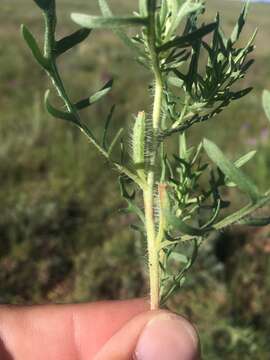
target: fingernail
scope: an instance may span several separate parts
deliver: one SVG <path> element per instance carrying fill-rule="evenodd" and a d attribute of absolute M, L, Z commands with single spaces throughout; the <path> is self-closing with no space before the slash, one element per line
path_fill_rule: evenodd
<path fill-rule="evenodd" d="M 195 330 L 189 322 L 183 318 L 173 314 L 160 314 L 151 320 L 145 327 L 138 340 L 133 359 L 138 360 L 195 360 L 199 359 L 198 342 L 198 337 Z"/>

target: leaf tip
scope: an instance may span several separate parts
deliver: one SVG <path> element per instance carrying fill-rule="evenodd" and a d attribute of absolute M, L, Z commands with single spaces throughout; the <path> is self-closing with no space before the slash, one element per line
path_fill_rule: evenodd
<path fill-rule="evenodd" d="M 71 13 L 71 15 L 70 16 L 73 21 L 77 24 L 84 27 L 84 28 L 88 28 L 89 30 L 89 25 L 88 27 L 87 22 L 86 20 L 85 22 L 87 15 L 79 13 Z"/>

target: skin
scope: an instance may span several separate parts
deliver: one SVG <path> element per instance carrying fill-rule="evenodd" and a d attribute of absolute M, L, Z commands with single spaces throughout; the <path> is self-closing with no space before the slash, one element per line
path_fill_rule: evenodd
<path fill-rule="evenodd" d="M 7 360 L 46 360 L 50 359 L 61 360 L 131 360 L 137 341 L 145 326 L 149 321 L 160 313 L 169 314 L 164 311 L 148 311 L 149 305 L 146 300 L 139 300 L 101 302 L 88 304 L 68 305 L 49 305 L 24 307 L 10 306 L 0 306 L 0 360 Z"/>

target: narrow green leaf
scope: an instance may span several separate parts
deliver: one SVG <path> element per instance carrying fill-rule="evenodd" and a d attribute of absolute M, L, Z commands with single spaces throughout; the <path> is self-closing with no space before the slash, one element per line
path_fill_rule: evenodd
<path fill-rule="evenodd" d="M 234 162 L 234 165 L 238 168 L 242 167 L 244 165 L 249 161 L 255 156 L 257 152 L 256 150 L 253 150 L 251 151 L 246 154 L 242 156 Z"/>
<path fill-rule="evenodd" d="M 241 49 L 236 57 L 235 56 L 234 62 L 236 63 L 240 62 L 240 60 L 244 58 L 246 55 L 252 51 L 253 51 L 254 47 L 253 44 L 255 39 L 258 32 L 258 29 L 256 28 L 253 33 L 252 35 L 248 41 L 245 47 Z"/>
<path fill-rule="evenodd" d="M 245 24 L 248 11 L 249 1 L 244 5 L 244 6 L 241 12 L 236 25 L 234 28 L 230 38 L 232 44 L 233 44 L 238 40 L 243 28 Z"/>
<path fill-rule="evenodd" d="M 185 82 L 187 81 L 186 75 L 182 74 L 179 70 L 175 69 L 173 69 L 174 74 L 181 80 Z"/>
<path fill-rule="evenodd" d="M 190 14 L 198 12 L 203 10 L 204 9 L 204 5 L 203 2 L 194 2 L 191 0 L 186 0 L 180 8 L 178 12 L 173 18 L 172 24 L 170 29 L 169 36 L 170 36 L 175 32 L 182 21 L 184 17 L 188 16 Z"/>
<path fill-rule="evenodd" d="M 182 279 L 179 280 L 179 287 L 182 288 L 186 281 L 186 277 L 184 276 L 180 278 Z"/>
<path fill-rule="evenodd" d="M 162 1 L 161 5 L 160 14 L 160 20 L 161 26 L 163 26 L 167 16 L 169 14 L 168 10 L 168 6 L 166 1 Z"/>
<path fill-rule="evenodd" d="M 270 225 L 270 217 L 266 217 L 268 218 L 252 218 L 245 220 L 245 219 L 241 221 L 240 220 L 240 224 L 249 226 L 260 227 Z"/>
<path fill-rule="evenodd" d="M 186 137 L 186 133 L 184 132 L 179 135 L 179 144 L 180 142 L 179 149 L 179 157 L 184 160 L 187 161 L 188 161 L 189 156 L 188 151 Z"/>
<path fill-rule="evenodd" d="M 52 8 L 50 7 L 55 5 L 55 0 L 34 0 L 34 1 L 42 10 L 46 11 L 50 9 L 50 8 Z"/>
<path fill-rule="evenodd" d="M 168 214 L 167 219 L 168 223 L 173 229 L 174 230 L 178 230 L 185 235 L 196 236 L 202 236 L 205 232 L 206 230 L 199 229 L 189 225 L 182 220 L 176 217 L 171 214 Z"/>
<path fill-rule="evenodd" d="M 221 207 L 221 201 L 219 198 L 217 201 L 216 208 L 215 208 L 211 217 L 202 227 L 202 229 L 206 229 L 207 228 L 212 227 L 212 226 L 215 222 L 219 214 Z"/>
<path fill-rule="evenodd" d="M 87 15 L 85 14 L 73 13 L 71 16 L 72 20 L 76 23 L 86 28 L 92 29 L 103 28 L 110 28 L 108 29 L 114 28 L 134 26 L 145 26 L 147 23 L 147 18 L 139 17 L 103 17 Z"/>
<path fill-rule="evenodd" d="M 201 46 L 201 42 L 195 42 L 197 43 L 193 45 L 191 61 L 190 62 L 189 69 L 187 75 L 187 82 L 186 87 L 188 92 L 191 92 L 191 90 L 197 79 L 198 75 L 198 69 L 200 53 Z"/>
<path fill-rule="evenodd" d="M 127 189 L 126 189 L 123 177 L 120 176 L 119 179 L 120 189 L 121 195 L 126 201 L 128 205 L 128 206 L 124 211 L 128 213 L 135 213 L 144 225 L 145 221 L 145 217 L 143 212 L 138 206 L 134 204 L 135 194 L 135 192 L 134 192 L 130 195 L 127 191 Z"/>
<path fill-rule="evenodd" d="M 98 0 L 100 9 L 103 15 L 103 16 L 108 17 L 112 17 L 113 15 L 106 0 Z"/>
<path fill-rule="evenodd" d="M 242 66 L 241 72 L 244 73 L 246 73 L 249 68 L 253 65 L 255 61 L 254 59 L 250 59 L 246 64 Z"/>
<path fill-rule="evenodd" d="M 126 182 L 124 177 L 120 175 L 119 179 L 120 191 L 122 197 L 127 200 L 134 200 L 136 195 L 136 192 L 133 190 L 131 194 L 129 192 L 126 187 Z"/>
<path fill-rule="evenodd" d="M 113 105 L 107 117 L 106 122 L 104 127 L 102 143 L 103 148 L 107 150 L 107 136 L 110 125 L 115 109 L 115 105 Z"/>
<path fill-rule="evenodd" d="M 113 84 L 113 80 L 111 78 L 102 88 L 102 89 L 90 97 L 90 103 L 92 104 L 98 101 L 110 92 L 112 88 Z"/>
<path fill-rule="evenodd" d="M 184 83 L 184 81 L 175 76 L 170 76 L 168 79 L 168 83 L 176 87 L 182 88 Z"/>
<path fill-rule="evenodd" d="M 56 42 L 56 49 L 55 51 L 57 56 L 59 56 L 85 40 L 89 35 L 91 31 L 91 29 L 87 29 L 83 28 L 76 31 L 70 35 Z"/>
<path fill-rule="evenodd" d="M 120 128 L 116 134 L 112 142 L 109 147 L 108 152 L 108 156 L 110 156 L 114 148 L 118 141 L 121 137 L 124 131 L 124 128 Z"/>
<path fill-rule="evenodd" d="M 203 145 L 205 150 L 207 154 L 211 159 L 229 179 L 235 183 L 243 192 L 249 195 L 253 202 L 256 202 L 260 196 L 259 192 L 255 184 L 239 169 L 229 160 L 225 156 L 216 144 L 207 139 L 203 139 Z"/>
<path fill-rule="evenodd" d="M 57 109 L 51 105 L 49 101 L 49 96 L 50 92 L 48 89 L 45 94 L 45 106 L 49 114 L 56 118 L 62 119 L 67 121 L 75 123 L 77 122 L 75 116 L 71 113 L 62 111 Z"/>
<path fill-rule="evenodd" d="M 226 51 L 228 40 L 225 35 L 221 27 L 219 26 L 218 27 L 218 36 L 220 40 L 220 43 L 222 51 L 226 53 Z M 219 20 L 218 19 L 218 24 L 219 24 Z"/>
<path fill-rule="evenodd" d="M 191 46 L 195 41 L 199 40 L 203 37 L 212 32 L 216 29 L 217 24 L 218 23 L 214 22 L 207 25 L 203 26 L 199 29 L 192 32 L 186 35 L 176 37 L 175 39 L 168 42 L 158 47 L 158 51 L 160 52 L 162 51 L 166 51 L 174 47 L 181 48 L 183 48 Z"/>
<path fill-rule="evenodd" d="M 264 110 L 267 117 L 270 122 L 270 91 L 266 90 L 263 91 L 262 101 Z"/>
<path fill-rule="evenodd" d="M 257 210 L 269 204 L 270 202 L 270 190 L 268 190 L 255 204 L 251 203 L 223 219 L 217 223 L 213 225 L 213 229 L 220 230 L 240 222 L 244 219 L 252 214 Z"/>
<path fill-rule="evenodd" d="M 81 110 L 95 103 L 105 96 L 111 91 L 113 83 L 113 80 L 110 80 L 97 92 L 91 96 L 80 101 L 75 104 L 75 107 L 78 109 L 76 110 Z"/>
<path fill-rule="evenodd" d="M 252 91 L 253 88 L 251 87 L 247 87 L 249 88 L 246 88 L 237 92 L 234 92 L 232 96 L 232 100 L 235 100 L 245 96 Z"/>
<path fill-rule="evenodd" d="M 131 51 L 137 55 L 139 54 L 142 58 L 145 58 L 144 52 L 138 47 L 132 41 L 121 28 L 114 28 L 113 31 L 120 39 L 125 45 L 129 47 Z M 113 14 L 106 0 L 99 0 L 99 5 L 103 16 L 106 17 L 113 17 Z"/>
<path fill-rule="evenodd" d="M 43 55 L 38 45 L 36 40 L 30 31 L 25 25 L 21 25 L 21 32 L 24 39 L 31 51 L 35 59 L 43 68 L 47 70 L 49 69 L 49 65 L 48 61 Z"/>
<path fill-rule="evenodd" d="M 244 155 L 234 162 L 234 165 L 238 168 L 242 167 L 244 165 L 254 157 L 257 152 L 256 150 L 253 150 Z M 236 184 L 232 182 L 227 179 L 225 179 L 226 186 L 231 187 L 235 187 L 236 185 Z"/>
<path fill-rule="evenodd" d="M 179 8 L 179 4 L 178 0 L 169 0 L 165 1 L 162 1 L 166 3 L 167 3 L 168 11 L 170 15 L 171 19 L 175 19 L 177 15 Z"/>

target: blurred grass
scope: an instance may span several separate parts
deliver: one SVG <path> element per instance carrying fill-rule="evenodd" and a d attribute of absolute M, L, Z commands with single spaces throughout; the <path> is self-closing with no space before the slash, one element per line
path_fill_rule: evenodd
<path fill-rule="evenodd" d="M 147 292 L 145 262 L 139 239 L 128 230 L 131 219 L 118 213 L 118 209 L 123 205 L 117 186 L 117 175 L 91 147 L 83 137 L 66 124 L 51 118 L 44 111 L 42 102 L 43 92 L 49 85 L 47 78 L 32 59 L 19 34 L 20 23 L 26 23 L 40 38 L 43 24 L 40 13 L 30 0 L 2 0 L 0 7 L 0 199 L 1 203 L 0 234 L 0 303 L 36 303 L 82 301 L 146 296 Z M 201 334 L 204 354 L 206 359 L 269 359 L 270 313 L 270 284 L 269 241 L 270 227 L 261 230 L 231 229 L 212 238 L 202 249 L 199 260 L 183 292 L 170 304 L 172 308 L 185 314 L 197 324 Z M 111 33 L 100 31 L 91 35 L 90 39 L 67 56 L 61 67 L 72 96 L 76 99 L 97 89 L 112 75 L 115 79 L 114 91 L 105 100 L 84 113 L 85 118 L 99 135 L 103 119 L 114 102 L 119 103 L 114 119 L 116 126 L 130 123 L 133 114 L 152 105 L 147 98 L 147 85 L 150 76 L 130 58 L 130 54 Z M 259 24 L 255 64 L 243 85 L 252 85 L 255 89 L 249 96 L 234 104 L 213 121 L 190 130 L 190 142 L 196 142 L 204 135 L 215 140 L 233 159 L 253 148 L 260 149 L 252 164 L 246 167 L 261 188 L 269 187 L 270 149 L 269 128 L 261 107 L 261 90 L 270 87 L 270 47 L 266 45 L 270 37 L 269 5 L 256 4 L 252 6 L 244 36 L 245 40 Z M 75 28 L 68 17 L 71 11 L 97 11 L 96 2 L 59 0 L 59 34 L 63 35 Z M 241 6 L 238 2 L 208 0 L 209 20 L 219 10 L 223 18 L 225 30 L 232 26 Z M 113 6 L 120 14 L 132 10 L 132 1 L 111 0 Z M 242 199 L 234 195 L 234 208 Z"/>

